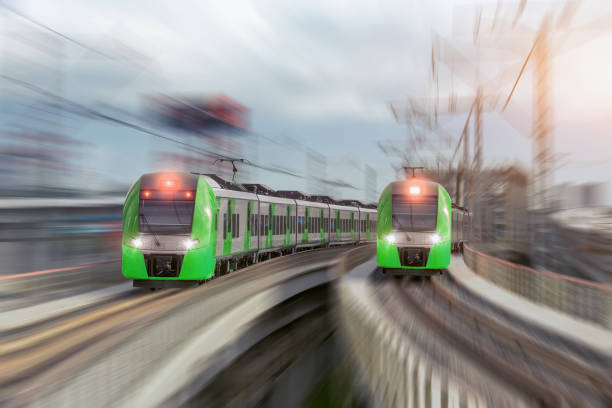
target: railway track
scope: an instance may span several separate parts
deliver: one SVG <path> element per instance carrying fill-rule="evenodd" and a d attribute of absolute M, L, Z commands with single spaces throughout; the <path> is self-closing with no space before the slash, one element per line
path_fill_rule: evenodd
<path fill-rule="evenodd" d="M 533 333 L 530 328 L 518 321 L 509 319 L 483 300 L 470 298 L 448 275 L 424 280 L 418 280 L 407 278 L 390 280 L 394 293 L 401 298 L 408 310 L 414 311 L 425 325 L 449 345 L 481 366 L 489 372 L 537 401 L 538 405 L 549 407 L 604 407 L 612 405 L 612 376 L 609 359 L 598 360 L 571 345 L 546 342 Z"/>
<path fill-rule="evenodd" d="M 1 337 L 0 346 L 0 405 L 10 407 L 31 403 L 42 397 L 58 383 L 74 375 L 95 359 L 103 357 L 105 351 L 125 341 L 131 336 L 137 335 L 139 330 L 158 319 L 206 296 L 216 296 L 230 286 L 247 285 L 255 279 L 281 274 L 288 269 L 320 262 L 330 262 L 349 249 L 344 247 L 330 249 L 302 252 L 295 255 L 276 258 L 232 273 L 210 281 L 197 288 L 185 290 L 164 290 L 116 300 L 86 313 L 57 318 L 49 324 L 41 323 L 24 331 Z"/>

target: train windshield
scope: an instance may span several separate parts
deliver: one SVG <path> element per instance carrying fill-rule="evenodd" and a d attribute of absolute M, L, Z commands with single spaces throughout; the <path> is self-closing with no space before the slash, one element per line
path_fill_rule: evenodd
<path fill-rule="evenodd" d="M 392 197 L 392 229 L 411 232 L 436 231 L 438 195 L 428 195 L 417 197 L 406 197 L 402 195 L 394 195 Z"/>
<path fill-rule="evenodd" d="M 181 201 L 171 200 L 167 201 L 157 200 L 141 200 L 139 215 L 139 231 L 145 233 L 183 234 L 187 234 L 191 233 L 194 204 L 194 201 Z"/>

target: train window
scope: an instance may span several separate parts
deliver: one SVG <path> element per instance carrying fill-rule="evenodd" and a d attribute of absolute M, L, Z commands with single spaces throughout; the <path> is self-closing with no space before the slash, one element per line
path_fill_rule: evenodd
<path fill-rule="evenodd" d="M 240 235 L 240 213 L 236 214 L 236 237 L 239 237 Z"/>
<path fill-rule="evenodd" d="M 223 239 L 225 240 L 227 236 L 227 214 L 223 214 Z"/>
<path fill-rule="evenodd" d="M 232 214 L 231 215 L 230 229 L 232 238 L 235 238 L 236 222 L 236 213 Z"/>
<path fill-rule="evenodd" d="M 262 236 L 264 235 L 265 227 L 265 218 L 263 214 L 261 214 L 260 217 L 260 226 L 259 235 Z"/>
<path fill-rule="evenodd" d="M 250 231 L 251 229 L 251 203 L 248 203 L 247 206 L 247 231 Z"/>
<path fill-rule="evenodd" d="M 215 231 L 218 231 L 218 220 L 219 216 L 218 213 L 215 213 L 214 220 L 214 227 Z"/>
<path fill-rule="evenodd" d="M 268 236 L 270 227 L 269 224 L 269 216 L 267 215 L 263 216 L 265 217 L 264 225 L 265 229 L 265 236 Z"/>

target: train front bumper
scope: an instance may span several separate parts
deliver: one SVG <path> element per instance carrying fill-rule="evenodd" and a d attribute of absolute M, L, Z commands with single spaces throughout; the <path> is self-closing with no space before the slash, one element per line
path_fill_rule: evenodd
<path fill-rule="evenodd" d="M 450 240 L 442 240 L 437 243 L 428 245 L 399 245 L 389 242 L 385 239 L 377 239 L 377 262 L 380 267 L 385 268 L 408 269 L 444 269 L 448 267 L 450 263 Z"/>
<path fill-rule="evenodd" d="M 196 281 L 205 280 L 213 277 L 216 261 L 213 255 L 213 249 L 209 246 L 204 246 L 184 251 L 171 252 L 167 251 L 157 253 L 143 250 L 124 244 L 122 247 L 122 273 L 126 278 L 136 280 L 173 280 Z"/>

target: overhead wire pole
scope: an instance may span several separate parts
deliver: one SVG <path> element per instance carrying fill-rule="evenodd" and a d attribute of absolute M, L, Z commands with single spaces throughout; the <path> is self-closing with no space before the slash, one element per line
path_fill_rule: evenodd
<path fill-rule="evenodd" d="M 547 14 L 543 21 L 537 36 L 534 54 L 533 105 L 534 109 L 533 122 L 534 157 L 535 173 L 535 209 L 546 209 L 551 205 L 550 198 L 552 158 L 552 136 L 553 138 L 551 87 L 552 64 L 550 52 L 550 37 L 551 15 Z"/>

